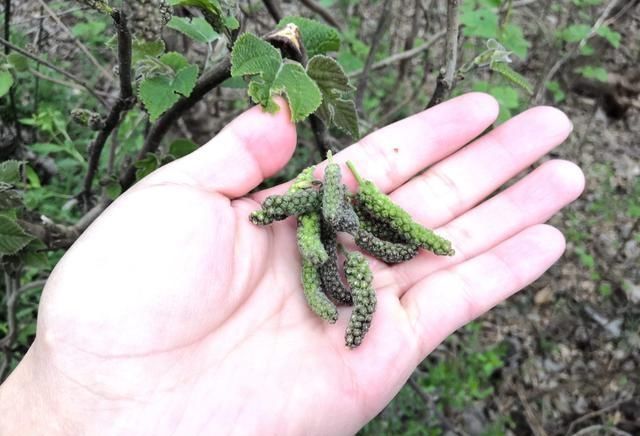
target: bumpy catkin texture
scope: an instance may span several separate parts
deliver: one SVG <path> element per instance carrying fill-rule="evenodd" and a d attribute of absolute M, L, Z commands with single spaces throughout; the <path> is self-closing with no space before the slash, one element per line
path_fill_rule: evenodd
<path fill-rule="evenodd" d="M 327 261 L 329 257 L 321 240 L 321 215 L 317 212 L 311 212 L 298 216 L 297 241 L 300 253 L 303 258 L 316 266 L 320 266 Z"/>
<path fill-rule="evenodd" d="M 390 198 L 384 194 L 370 181 L 365 180 L 360 177 L 351 163 L 348 163 L 349 167 L 353 173 L 359 184 L 359 190 L 356 196 L 356 200 L 370 215 L 379 220 L 388 223 L 389 226 L 409 241 L 418 245 L 439 255 L 452 255 L 455 253 L 449 241 L 437 235 L 432 231 L 415 222 L 407 212 L 392 202 Z"/>
<path fill-rule="evenodd" d="M 376 306 L 377 299 L 372 284 L 373 275 L 365 258 L 360 252 L 349 252 L 346 256 L 344 267 L 346 278 L 352 292 L 354 306 L 352 312 L 346 331 L 345 338 L 345 343 L 350 349 L 360 345 L 370 326 Z"/>
<path fill-rule="evenodd" d="M 338 223 L 345 195 L 344 186 L 341 181 L 341 171 L 339 165 L 334 163 L 329 163 L 325 168 L 323 189 L 322 208 L 323 217 L 325 221 L 335 228 Z"/>
<path fill-rule="evenodd" d="M 418 254 L 418 246 L 414 244 L 396 243 L 385 241 L 377 237 L 373 234 L 362 228 L 360 228 L 355 236 L 355 241 L 358 246 L 375 257 L 389 264 L 399 263 L 410 260 Z"/>
<path fill-rule="evenodd" d="M 339 273 L 338 262 L 337 236 L 335 230 L 325 223 L 322 224 L 322 241 L 329 257 L 327 261 L 318 268 L 321 278 L 324 292 L 333 300 L 339 304 L 352 305 L 352 298 L 351 293 L 343 283 Z"/>
<path fill-rule="evenodd" d="M 164 0 L 131 0 L 127 2 L 131 11 L 130 24 L 130 28 L 133 34 L 138 38 L 147 41 L 152 41 L 160 39 L 163 27 L 168 23 L 172 15 L 172 7 Z"/>
<path fill-rule="evenodd" d="M 257 225 L 266 225 L 276 221 L 282 220 L 290 216 L 303 214 L 318 209 L 320 205 L 321 199 L 319 192 L 312 189 L 307 189 L 283 195 L 268 196 L 262 204 L 262 209 L 251 213 L 250 218 L 251 222 Z"/>
<path fill-rule="evenodd" d="M 311 309 L 315 313 L 321 318 L 333 324 L 338 320 L 338 312 L 336 307 L 322 291 L 320 276 L 316 267 L 310 262 L 303 259 L 302 266 L 302 281 L 304 293 L 308 304 Z"/>
<path fill-rule="evenodd" d="M 360 220 L 353 207 L 350 203 L 347 197 L 345 196 L 343 201 L 340 206 L 340 210 L 338 216 L 337 221 L 334 225 L 335 230 L 341 232 L 345 232 L 351 234 L 355 234 L 360 226 Z M 346 190 L 346 187 L 343 188 Z"/>
<path fill-rule="evenodd" d="M 311 166 L 301 171 L 292 182 L 291 186 L 287 192 L 290 193 L 294 193 L 305 189 L 309 189 L 313 187 L 314 183 L 320 183 L 313 177 L 313 171 L 315 170 L 315 166 Z"/>
<path fill-rule="evenodd" d="M 362 207 L 355 203 L 354 209 L 359 217 L 359 228 L 366 230 L 382 240 L 397 243 L 405 243 L 408 241 L 386 223 L 372 217 Z"/>

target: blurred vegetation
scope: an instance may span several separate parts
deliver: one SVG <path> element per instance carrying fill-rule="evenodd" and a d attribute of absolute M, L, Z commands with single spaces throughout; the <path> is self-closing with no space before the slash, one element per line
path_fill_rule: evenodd
<path fill-rule="evenodd" d="M 397 397 L 375 420 L 362 429 L 362 435 L 525 434 L 561 434 L 579 427 L 573 423 L 591 411 L 605 410 L 579 423 L 618 427 L 631 434 L 640 434 L 638 394 L 640 274 L 637 264 L 640 250 L 640 193 L 638 137 L 640 20 L 636 1 L 571 0 L 462 0 L 458 13 L 460 29 L 454 96 L 472 90 L 490 93 L 501 103 L 498 124 L 536 104 L 560 105 L 576 124 L 574 136 L 555 156 L 575 160 L 586 168 L 590 186 L 583 200 L 554 220 L 566 233 L 570 251 L 549 277 L 492 314 L 454 334 L 423 362 Z M 202 77 L 222 64 L 239 32 L 267 35 L 285 15 L 309 17 L 334 31 L 342 43 L 332 55 L 362 94 L 359 125 L 361 135 L 425 109 L 430 100 L 446 60 L 447 1 L 419 0 L 383 1 L 321 0 L 317 2 L 208 1 L 218 20 L 186 1 L 174 1 L 174 17 L 164 29 L 160 48 L 135 36 L 133 44 L 133 84 L 163 82 L 162 100 L 151 100 L 155 92 L 126 108 L 98 157 L 94 180 L 87 180 L 97 133 L 87 118 L 93 116 L 99 130 L 119 96 L 118 38 L 113 17 L 86 6 L 91 2 L 26 0 L 5 0 L 0 18 L 4 50 L 0 57 L 0 267 L 3 277 L 0 286 L 0 380 L 6 377 L 24 355 L 35 337 L 39 296 L 48 274 L 91 217 L 129 186 L 124 175 L 130 169 L 138 180 L 160 166 L 194 150 L 250 105 L 245 80 L 230 77 L 201 96 L 191 108 L 172 121 L 156 147 L 142 154 L 158 121 L 176 101 L 186 98 Z M 268 187 L 289 179 L 310 164 L 320 161 L 327 149 L 341 149 L 354 141 L 339 128 L 317 130 L 309 121 L 299 122 L 299 145 L 289 166 L 263 185 Z M 572 370 L 579 360 L 589 365 L 590 373 L 610 378 L 597 393 L 588 389 L 590 382 Z M 561 378 L 552 370 L 559 361 L 568 373 Z M 154 53 L 179 52 L 171 61 Z M 198 73 L 185 79 L 186 68 Z"/>

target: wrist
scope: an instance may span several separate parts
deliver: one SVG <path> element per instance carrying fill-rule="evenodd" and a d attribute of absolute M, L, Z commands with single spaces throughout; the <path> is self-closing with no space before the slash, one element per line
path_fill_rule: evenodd
<path fill-rule="evenodd" d="M 33 345 L 23 359 L 5 382 L 0 385 L 0 434 L 14 434 L 35 435 L 44 434 L 53 436 L 67 434 L 74 434 L 67 422 L 55 413 L 56 404 L 59 400 L 58 393 L 52 388 L 51 384 L 47 379 L 47 374 L 38 365 L 35 356 L 36 352 Z"/>

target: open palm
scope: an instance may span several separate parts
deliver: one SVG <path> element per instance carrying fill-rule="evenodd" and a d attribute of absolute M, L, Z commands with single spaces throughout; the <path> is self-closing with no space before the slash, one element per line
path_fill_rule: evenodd
<path fill-rule="evenodd" d="M 208 434 L 352 434 L 391 401 L 418 363 L 450 333 L 540 276 L 564 252 L 564 238 L 555 228 L 540 224 L 580 194 L 584 183 L 579 169 L 566 161 L 548 161 L 507 189 L 485 201 L 490 194 L 564 140 L 572 128 L 565 116 L 553 108 L 533 108 L 471 143 L 497 118 L 497 103 L 485 94 L 467 94 L 373 133 L 336 156 L 336 162 L 353 161 L 364 177 L 372 180 L 419 221 L 451 240 L 458 254 L 444 259 L 424 252 L 409 262 L 389 267 L 372 259 L 378 303 L 370 331 L 361 346 L 353 351 L 344 346 L 344 332 L 350 308 L 341 309 L 338 324 L 329 326 L 307 308 L 299 281 L 300 267 L 292 219 L 262 229 L 251 224 L 247 217 L 267 194 L 284 191 L 284 187 L 246 197 L 262 180 L 280 170 L 292 154 L 297 139 L 285 105 L 275 117 L 255 108 L 240 116 L 206 146 L 150 175 L 119 199 L 83 235 L 57 266 L 43 293 L 36 342 L 8 383 L 17 383 L 26 373 L 39 383 L 38 402 L 56 418 L 46 424 L 68 434 L 204 435 Z M 345 181 L 354 189 L 353 178 L 343 171 Z"/>

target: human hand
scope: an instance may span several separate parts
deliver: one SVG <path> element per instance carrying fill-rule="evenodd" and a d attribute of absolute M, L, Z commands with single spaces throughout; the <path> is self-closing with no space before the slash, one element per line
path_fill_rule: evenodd
<path fill-rule="evenodd" d="M 247 193 L 286 164 L 296 145 L 295 127 L 285 106 L 274 116 L 253 108 L 238 118 L 200 150 L 151 174 L 118 199 L 82 236 L 57 265 L 43 292 L 36 340 L 23 361 L 0 389 L 0 433 L 67 434 L 187 435 L 208 434 L 352 434 L 372 418 L 394 397 L 419 362 L 452 332 L 536 279 L 562 255 L 565 241 L 559 231 L 542 223 L 579 195 L 583 188 L 583 173 L 573 164 L 557 160 L 546 162 L 512 186 L 489 199 L 485 198 L 565 139 L 572 125 L 560 111 L 542 107 L 529 110 L 464 147 L 494 121 L 499 110 L 495 101 L 485 94 L 466 94 L 373 133 L 334 157 L 337 162 L 352 161 L 364 177 L 372 180 L 420 222 L 452 241 L 457 255 L 447 259 L 424 252 L 409 262 L 389 267 L 371 259 L 378 303 L 370 331 L 358 349 L 347 349 L 343 339 L 349 308 L 341 309 L 337 326 L 324 323 L 307 308 L 300 284 L 300 268 L 292 219 L 262 229 L 249 223 L 248 216 L 266 195 L 286 189 L 282 187 L 246 197 Z M 354 189 L 355 183 L 347 170 L 343 177 Z"/>

